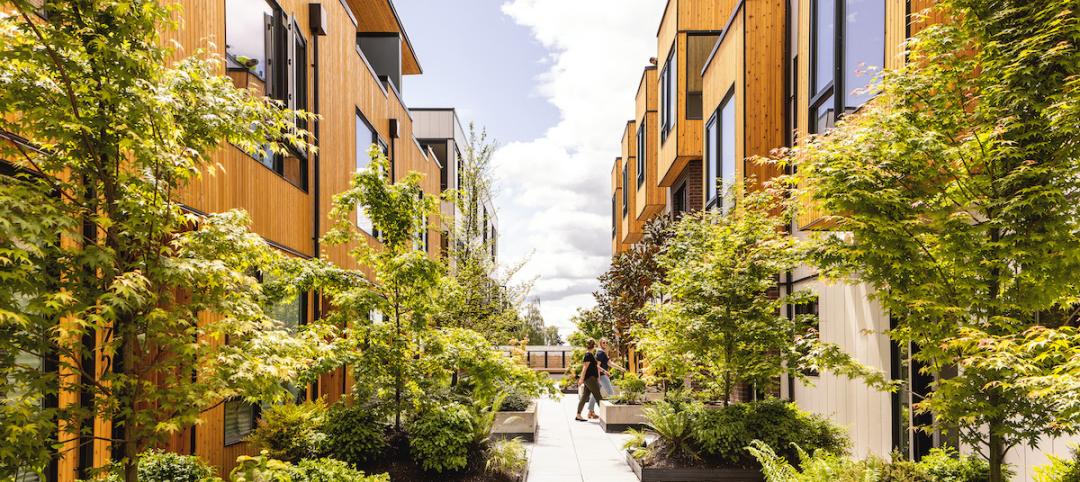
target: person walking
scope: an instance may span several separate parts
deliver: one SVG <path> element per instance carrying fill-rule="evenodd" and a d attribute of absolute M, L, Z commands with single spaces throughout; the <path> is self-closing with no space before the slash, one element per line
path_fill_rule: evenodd
<path fill-rule="evenodd" d="M 599 376 L 598 378 L 600 389 L 603 395 L 611 397 L 614 393 L 614 389 L 611 381 L 610 374 L 611 363 L 606 351 L 608 348 L 608 339 L 602 338 L 599 343 L 599 348 L 596 352 L 595 357 L 599 370 Z M 592 419 L 599 418 L 594 409 L 599 400 L 595 397 L 591 396 L 588 405 L 588 418 Z"/>
<path fill-rule="evenodd" d="M 589 340 L 586 344 L 586 353 L 583 359 L 583 364 L 579 378 L 579 384 L 582 388 L 580 395 L 575 417 L 575 421 L 589 421 L 585 418 L 582 418 L 581 412 L 591 395 L 598 400 L 603 400 L 603 395 L 601 394 L 598 380 L 599 376 L 599 367 L 594 352 L 596 344 L 594 340 Z"/>

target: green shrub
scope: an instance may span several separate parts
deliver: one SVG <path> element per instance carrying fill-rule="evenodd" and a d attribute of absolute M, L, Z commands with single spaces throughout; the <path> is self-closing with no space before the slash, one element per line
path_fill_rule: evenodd
<path fill-rule="evenodd" d="M 354 469 L 346 463 L 338 460 L 327 458 L 302 460 L 296 465 L 269 457 L 267 452 L 263 451 L 259 456 L 242 456 L 237 458 L 237 465 L 231 473 L 231 482 L 390 482 L 389 476 L 385 474 L 369 476 L 360 471 Z"/>
<path fill-rule="evenodd" d="M 322 454 L 326 435 L 322 432 L 327 414 L 327 408 L 322 401 L 308 402 L 297 404 L 287 404 L 271 406 L 263 411 L 257 427 L 247 439 L 260 451 L 265 450 L 270 458 L 291 462 L 295 462 L 304 459 L 317 457 Z"/>
<path fill-rule="evenodd" d="M 523 473 L 528 463 L 525 446 L 520 439 L 515 438 L 511 440 L 501 440 L 493 442 L 487 448 L 485 452 L 486 457 L 485 470 L 490 473 L 501 474 L 514 479 Z"/>
<path fill-rule="evenodd" d="M 708 458 L 725 465 L 744 467 L 754 467 L 758 464 L 746 449 L 753 440 L 760 440 L 792 464 L 797 464 L 799 460 L 795 444 L 811 453 L 822 451 L 841 454 L 847 449 L 848 441 L 842 430 L 826 419 L 803 411 L 793 404 L 777 399 L 734 404 L 721 409 L 702 411 L 693 425 L 693 436 L 695 444 Z"/>
<path fill-rule="evenodd" d="M 459 403 L 448 403 L 444 404 L 430 404 L 410 425 L 408 429 L 410 451 L 412 458 L 426 470 L 440 472 L 464 469 L 468 463 L 468 454 L 475 437 L 476 423 L 474 412 L 471 408 Z"/>
<path fill-rule="evenodd" d="M 701 407 L 693 404 L 663 400 L 644 408 L 643 413 L 651 430 L 655 432 L 658 438 L 655 443 L 650 446 L 648 452 L 649 457 L 656 457 L 686 460 L 696 458 L 697 454 L 692 445 L 693 426 Z"/>
<path fill-rule="evenodd" d="M 360 465 L 380 456 L 388 445 L 386 425 L 379 416 L 367 407 L 359 404 L 350 405 L 343 402 L 338 402 L 330 408 L 326 416 L 322 432 L 326 434 L 325 445 L 325 454 L 333 458 L 354 465 Z"/>
<path fill-rule="evenodd" d="M 1035 477 L 1036 482 L 1080 482 L 1080 447 L 1074 447 L 1071 459 L 1051 456 L 1049 465 L 1041 467 L 1037 467 Z"/>
<path fill-rule="evenodd" d="M 618 387 L 619 391 L 617 395 L 612 399 L 617 403 L 632 405 L 643 404 L 646 388 L 645 380 L 636 374 L 631 372 L 626 372 L 622 378 L 613 383 Z"/>
<path fill-rule="evenodd" d="M 500 411 L 505 411 L 518 412 L 527 410 L 532 402 L 531 398 L 527 396 L 519 390 L 512 390 L 508 391 L 499 408 Z"/>
<path fill-rule="evenodd" d="M 960 456 L 955 448 L 946 447 L 939 449 L 933 449 L 919 461 L 919 466 L 923 468 L 934 482 L 982 482 L 989 480 L 990 472 L 988 461 L 976 456 Z"/>
<path fill-rule="evenodd" d="M 143 453 L 139 458 L 138 469 L 138 477 L 141 482 L 197 482 L 219 480 L 215 475 L 213 469 L 196 456 L 182 455 L 170 452 L 152 450 Z M 107 474 L 98 479 L 93 479 L 97 482 L 121 482 L 123 470 L 119 464 L 115 464 L 109 467 Z"/>
<path fill-rule="evenodd" d="M 390 482 L 389 474 L 367 475 L 361 471 L 355 470 L 347 463 L 335 459 L 324 458 L 320 459 L 309 459 L 299 462 L 293 470 L 292 482 Z"/>
<path fill-rule="evenodd" d="M 237 458 L 237 463 L 230 475 L 230 482 L 294 482 L 293 477 L 294 466 L 290 463 L 270 458 L 264 450 L 259 456 L 241 456 Z"/>

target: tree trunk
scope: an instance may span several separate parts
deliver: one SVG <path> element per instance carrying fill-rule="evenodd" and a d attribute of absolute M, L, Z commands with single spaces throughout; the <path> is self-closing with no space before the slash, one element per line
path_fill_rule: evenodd
<path fill-rule="evenodd" d="M 988 451 L 989 455 L 990 482 L 1004 482 L 1003 473 L 1003 469 L 1005 453 L 1004 440 L 998 432 L 998 428 L 992 425 L 990 428 L 989 443 Z"/>

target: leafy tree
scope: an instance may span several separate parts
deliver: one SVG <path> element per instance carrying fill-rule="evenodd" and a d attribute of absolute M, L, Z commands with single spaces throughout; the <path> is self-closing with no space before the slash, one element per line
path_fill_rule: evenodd
<path fill-rule="evenodd" d="M 1080 345 L 1076 332 L 1080 254 L 1080 68 L 1080 20 L 1074 0 L 944 0 L 940 6 L 949 21 L 922 31 L 911 43 L 907 66 L 881 76 L 876 99 L 829 132 L 792 153 L 807 193 L 830 213 L 829 222 L 852 236 L 824 236 L 815 257 L 831 276 L 856 275 L 876 288 L 877 298 L 898 323 L 890 335 L 899 342 L 919 347 L 915 357 L 932 373 L 958 367 L 956 376 L 939 379 L 917 410 L 933 413 L 939 423 L 956 426 L 963 441 L 976 447 L 990 461 L 992 482 L 1001 481 L 1005 455 L 1016 445 L 1034 445 L 1041 437 L 1075 433 L 1079 430 L 1076 351 Z"/>
<path fill-rule="evenodd" d="M 689 376 L 694 377 L 727 404 L 737 383 L 747 383 L 767 387 L 783 372 L 804 380 L 803 371 L 808 368 L 830 369 L 845 375 L 864 378 L 878 386 L 886 386 L 883 375 L 860 365 L 841 353 L 837 347 L 819 342 L 812 326 L 814 315 L 802 315 L 790 319 L 782 314 L 784 305 L 805 302 L 808 293 L 769 296 L 780 274 L 794 269 L 802 261 L 796 240 L 784 233 L 785 217 L 772 214 L 778 204 L 778 197 L 768 190 L 745 194 L 737 208 L 726 214 L 706 211 L 685 216 L 674 226 L 674 236 L 656 261 L 666 273 L 665 279 L 655 287 L 662 301 L 649 302 L 644 311 L 649 322 L 632 330 L 638 346 L 649 358 L 649 370 L 667 380 L 678 382 Z"/>
<path fill-rule="evenodd" d="M 577 330 L 569 336 L 568 341 L 572 346 L 583 346 L 588 339 L 599 340 L 603 338 L 614 339 L 614 324 L 609 322 L 610 318 L 605 318 L 601 311 L 597 306 L 590 308 L 579 308 L 571 318 Z"/>
<path fill-rule="evenodd" d="M 494 197 L 495 189 L 491 161 L 496 145 L 493 141 L 489 141 L 485 130 L 478 130 L 470 123 L 468 142 L 457 167 L 459 184 L 457 189 L 448 194 L 455 206 L 458 218 L 451 221 L 448 232 L 448 275 L 440 285 L 439 294 L 440 303 L 434 319 L 439 326 L 468 328 L 483 334 L 494 343 L 507 343 L 512 339 L 530 338 L 527 321 L 520 315 L 520 309 L 531 288 L 531 282 L 515 283 L 514 278 L 524 264 L 520 263 L 501 268 L 494 255 L 496 244 L 495 233 L 488 232 L 487 220 L 496 213 L 486 213 L 484 206 Z"/>
<path fill-rule="evenodd" d="M 44 467 L 52 448 L 90 443 L 94 419 L 113 420 L 112 442 L 122 454 L 125 481 L 136 481 L 138 454 L 170 434 L 196 422 L 200 413 L 227 396 L 270 401 L 292 397 L 282 382 L 301 381 L 323 352 L 316 347 L 331 333 L 318 324 L 295 332 L 267 316 L 268 307 L 304 287 L 263 289 L 254 275 L 257 271 L 279 279 L 304 271 L 246 229 L 250 220 L 242 213 L 232 212 L 199 217 L 185 212 L 177 201 L 181 188 L 213 166 L 209 155 L 226 141 L 246 151 L 283 150 L 286 143 L 306 149 L 304 132 L 295 130 L 295 116 L 310 119 L 309 114 L 289 112 L 272 100 L 233 86 L 227 77 L 217 75 L 222 59 L 203 53 L 175 61 L 159 33 L 175 26 L 178 11 L 157 1 L 85 0 L 46 3 L 44 16 L 32 1 L 12 0 L 0 22 L 0 157 L 12 163 L 18 173 L 0 177 L 0 386 L 8 401 L 0 405 L 0 433 L 18 447 L 0 450 L 0 479 Z M 61 407 L 52 402 L 59 393 L 79 393 L 86 403 Z M 84 361 L 101 359 L 94 370 Z"/>
<path fill-rule="evenodd" d="M 369 153 L 372 159 L 370 166 L 354 175 L 349 189 L 335 196 L 330 216 L 336 222 L 323 239 L 329 245 L 351 244 L 350 255 L 370 273 L 370 280 L 327 287 L 324 292 L 335 308 L 326 318 L 351 329 L 350 337 L 357 348 L 354 375 L 365 382 L 361 387 L 376 390 L 366 395 L 382 398 L 388 386 L 391 393 L 395 429 L 400 430 L 405 398 L 422 393 L 414 375 L 414 355 L 421 351 L 420 335 L 430 329 L 436 289 L 442 277 L 442 266 L 415 244 L 416 234 L 427 228 L 424 220 L 436 210 L 436 200 L 423 193 L 420 174 L 412 172 L 393 184 L 385 178 L 390 164 L 380 147 L 373 143 Z M 355 225 L 356 209 L 364 209 L 378 235 L 381 245 L 370 242 L 368 236 Z"/>
<path fill-rule="evenodd" d="M 664 251 L 665 243 L 671 238 L 671 220 L 661 215 L 649 222 L 645 227 L 642 239 L 626 251 L 615 256 L 608 270 L 599 277 L 600 287 L 594 294 L 597 303 L 596 308 L 603 319 L 612 325 L 609 338 L 614 344 L 619 356 L 627 356 L 633 341 L 631 334 L 634 327 L 646 324 L 646 317 L 642 310 L 648 302 L 655 298 L 654 285 L 664 278 L 665 269 L 658 261 L 658 256 Z"/>
<path fill-rule="evenodd" d="M 544 329 L 544 344 L 547 345 L 554 346 L 563 344 L 563 340 L 559 332 L 558 327 L 554 326 L 546 326 Z"/>

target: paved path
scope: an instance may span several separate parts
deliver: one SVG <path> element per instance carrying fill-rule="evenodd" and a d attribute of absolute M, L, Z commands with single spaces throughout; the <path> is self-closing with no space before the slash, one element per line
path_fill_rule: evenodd
<path fill-rule="evenodd" d="M 636 478 L 625 460 L 621 447 L 627 436 L 620 434 L 609 434 L 604 432 L 597 421 L 579 422 L 572 420 L 578 399 L 577 394 L 566 394 L 559 400 L 547 398 L 540 400 L 538 408 L 538 431 L 535 443 L 531 444 L 531 449 L 528 482 L 637 482 Z"/>

